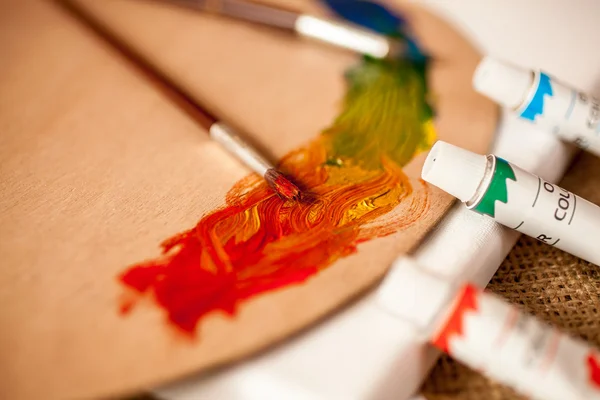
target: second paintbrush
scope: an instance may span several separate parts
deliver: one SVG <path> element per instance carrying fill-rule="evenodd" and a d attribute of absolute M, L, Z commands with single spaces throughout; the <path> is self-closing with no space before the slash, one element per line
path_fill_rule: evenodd
<path fill-rule="evenodd" d="M 381 59 L 389 57 L 406 56 L 407 49 L 404 43 L 391 39 L 356 25 L 315 16 L 277 8 L 270 6 L 242 0 L 159 0 L 157 1 L 186 7 L 197 10 L 226 16 L 293 32 L 299 36 L 315 40 L 362 54 Z"/>

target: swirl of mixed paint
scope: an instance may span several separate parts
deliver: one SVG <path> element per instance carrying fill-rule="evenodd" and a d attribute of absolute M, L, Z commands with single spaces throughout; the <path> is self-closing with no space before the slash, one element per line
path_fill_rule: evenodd
<path fill-rule="evenodd" d="M 431 110 L 427 102 L 426 65 L 400 61 L 364 59 L 362 63 L 348 71 L 346 77 L 348 86 L 343 109 L 332 125 L 306 146 L 291 152 L 281 160 L 280 168 L 300 183 L 307 196 L 300 202 L 286 201 L 276 196 L 258 176 L 252 174 L 238 182 L 227 194 L 225 206 L 203 217 L 194 228 L 166 240 L 162 245 L 163 256 L 130 267 L 119 277 L 122 283 L 139 294 L 152 293 L 157 304 L 165 310 L 170 322 L 185 332 L 194 333 L 201 318 L 212 311 L 220 310 L 233 315 L 241 302 L 256 295 L 304 281 L 336 261 L 355 252 L 358 243 L 395 232 L 418 220 L 425 211 L 426 202 L 420 202 L 411 209 L 410 215 L 390 216 L 390 212 L 412 193 L 412 185 L 401 169 L 418 153 L 429 149 L 435 139 Z"/>

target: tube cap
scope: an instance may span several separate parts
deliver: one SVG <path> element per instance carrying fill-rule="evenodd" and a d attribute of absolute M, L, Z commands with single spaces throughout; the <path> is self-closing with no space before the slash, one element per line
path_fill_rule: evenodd
<path fill-rule="evenodd" d="M 531 88 L 533 86 L 534 76 L 533 72 L 507 64 L 490 57 L 484 57 L 477 67 L 473 76 L 473 85 L 476 91 L 490 98 L 503 106 L 511 108 L 516 108 L 522 104 Z"/>
<path fill-rule="evenodd" d="M 469 151 L 442 141 L 437 141 L 430 151 L 424 164 L 422 171 L 422 179 L 442 189 L 463 202 L 467 202 L 473 198 L 485 174 L 487 163 L 487 157 Z"/>
<path fill-rule="evenodd" d="M 453 285 L 449 282 L 435 276 L 427 272 L 410 257 L 402 257 L 396 261 L 377 292 L 376 299 L 377 304 L 388 312 L 404 320 L 412 323 L 421 333 L 430 334 L 437 317 L 451 300 Z"/>

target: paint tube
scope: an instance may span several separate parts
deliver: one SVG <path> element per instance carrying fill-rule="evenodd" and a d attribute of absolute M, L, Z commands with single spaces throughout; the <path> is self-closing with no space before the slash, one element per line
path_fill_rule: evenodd
<path fill-rule="evenodd" d="M 584 93 L 579 92 L 557 81 L 542 71 L 532 71 L 519 68 L 502 62 L 486 56 L 480 63 L 473 76 L 473 85 L 478 92 L 489 97 L 504 106 L 513 109 L 519 116 L 555 133 L 564 140 L 572 142 L 582 148 L 600 156 L 600 100 Z"/>
<path fill-rule="evenodd" d="M 576 195 L 493 155 L 479 155 L 439 140 L 432 148 L 425 162 L 422 173 L 423 179 L 465 202 L 468 208 L 495 219 L 499 223 L 600 266 L 600 248 L 597 243 L 600 236 L 600 208 Z"/>
<path fill-rule="evenodd" d="M 441 350 L 474 369 L 534 399 L 547 400 L 589 400 L 600 399 L 600 353 L 580 340 L 569 337 L 494 295 L 483 291 L 472 284 L 464 284 L 457 288 L 447 281 L 430 273 L 410 258 L 404 257 L 396 262 L 377 293 L 377 304 L 388 312 L 410 323 L 422 337 Z"/>

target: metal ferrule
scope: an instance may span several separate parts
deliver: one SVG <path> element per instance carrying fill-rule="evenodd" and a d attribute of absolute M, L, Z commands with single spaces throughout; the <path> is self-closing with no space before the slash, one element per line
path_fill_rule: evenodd
<path fill-rule="evenodd" d="M 492 181 L 496 166 L 496 159 L 495 155 L 491 154 L 486 156 L 487 160 L 487 163 L 484 175 L 475 193 L 471 199 L 465 203 L 468 209 L 472 209 L 476 207 L 481 201 L 485 195 Z"/>

